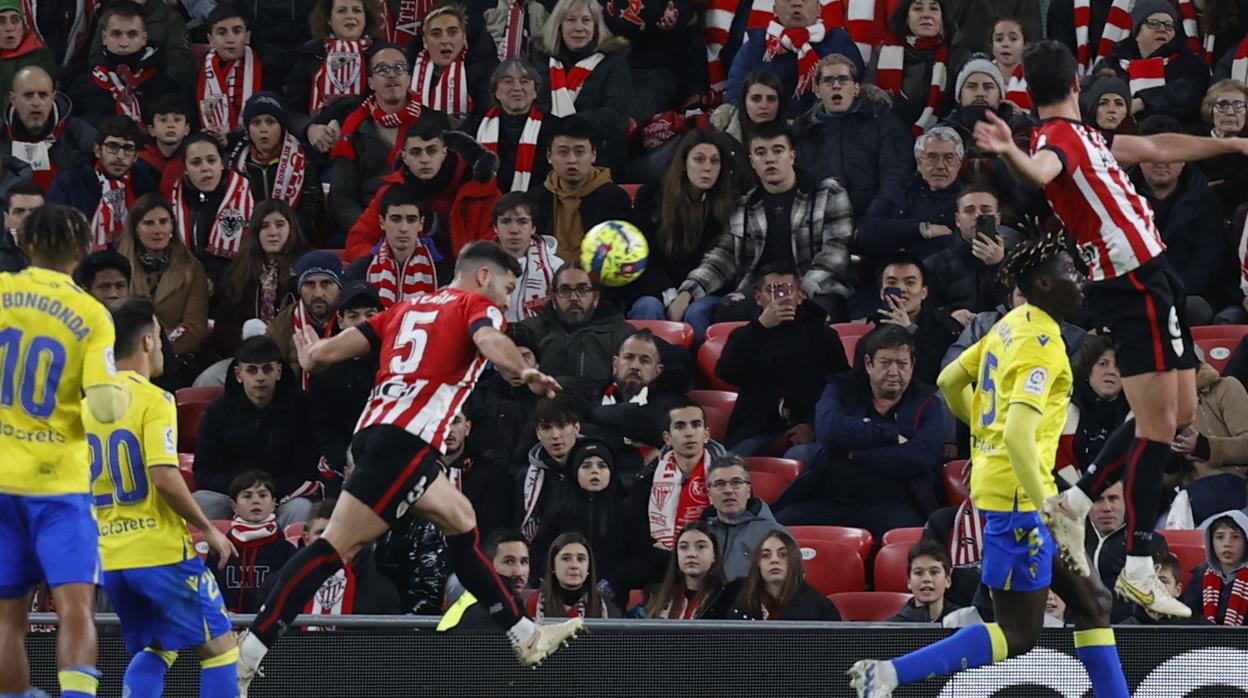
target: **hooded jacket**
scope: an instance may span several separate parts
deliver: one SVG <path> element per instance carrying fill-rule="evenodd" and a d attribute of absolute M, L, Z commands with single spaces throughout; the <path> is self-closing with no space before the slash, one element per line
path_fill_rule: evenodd
<path fill-rule="evenodd" d="M 858 97 L 845 113 L 827 113 L 819 102 L 794 121 L 797 157 L 807 172 L 819 179 L 834 177 L 846 188 L 852 205 L 855 220 L 861 219 L 874 199 L 883 191 L 901 189 L 916 168 L 912 148 L 913 138 L 905 124 L 891 111 L 888 95 L 876 86 L 863 84 Z"/>
<path fill-rule="evenodd" d="M 613 379 L 612 360 L 622 342 L 635 331 L 620 312 L 607 301 L 601 299 L 593 314 L 583 324 L 568 326 L 558 318 L 553 298 L 536 316 L 520 323 L 533 330 L 540 339 L 541 370 L 557 379 L 566 391 L 582 404 L 591 404 L 600 398 L 604 389 Z"/>
<path fill-rule="evenodd" d="M 274 389 L 274 396 L 264 409 L 257 408 L 245 394 L 242 383 L 233 377 L 236 360 L 231 362 L 224 393 L 208 406 L 202 416 L 195 454 L 194 473 L 198 488 L 225 494 L 233 477 L 249 469 L 261 469 L 273 478 L 276 488 L 273 496 L 279 501 L 306 481 L 318 482 L 316 441 L 310 437 L 311 425 L 306 399 L 300 389 L 297 376 L 285 365 Z"/>
<path fill-rule="evenodd" d="M 1209 85 L 1210 71 L 1201 58 L 1192 54 L 1188 46 L 1186 37 L 1180 30 L 1172 40 L 1155 51 L 1149 58 L 1172 57 L 1165 67 L 1165 85 L 1138 91 L 1132 96 L 1142 99 L 1145 105 L 1144 110 L 1135 115 L 1138 122 L 1152 115 L 1165 114 L 1173 117 L 1185 125 L 1199 121 L 1199 107 Z M 1111 70 L 1119 77 L 1129 82 L 1130 78 L 1123 62 L 1142 59 L 1136 38 L 1131 37 L 1116 43 L 1109 55 L 1095 66 L 1092 72 L 1106 69 Z"/>
<path fill-rule="evenodd" d="M 73 117 L 71 101 L 64 93 L 56 92 L 53 102 L 53 111 L 41 132 L 32 133 L 22 123 L 15 110 L 6 109 L 4 113 L 4 128 L 0 135 L 0 155 L 11 156 L 24 161 L 31 157 L 27 152 L 26 144 L 51 140 L 48 152 L 48 168 L 35 170 L 32 165 L 32 179 L 46 190 L 59 170 L 76 168 L 93 159 L 93 147 L 96 137 L 96 128 L 84 121 Z"/>
<path fill-rule="evenodd" d="M 18 47 L 10 52 L 8 57 L 0 61 L 0 109 L 0 113 L 7 111 L 9 104 L 9 97 L 16 73 L 25 67 L 34 66 L 42 68 L 51 76 L 57 76 L 57 61 L 48 47 L 39 39 L 38 34 L 30 29 L 26 29 L 23 38 Z"/>
<path fill-rule="evenodd" d="M 567 463 L 558 464 L 538 442 L 530 449 L 525 466 L 517 470 L 513 476 L 512 517 L 512 528 L 525 534 L 526 538 L 535 539 L 544 522 L 544 517 L 566 498 L 575 486 L 575 476 L 571 474 Z M 535 491 L 531 508 L 526 505 L 526 491 L 531 489 Z"/>
<path fill-rule="evenodd" d="M 1193 423 L 1193 429 L 1210 440 L 1211 457 L 1207 464 L 1213 467 L 1228 465 L 1248 465 L 1248 406 L 1248 393 L 1239 381 L 1223 377 L 1211 366 L 1202 362 L 1197 374 L 1198 403 Z"/>
<path fill-rule="evenodd" d="M 1205 533 L 1206 562 L 1196 567 L 1188 584 L 1182 595 L 1182 601 L 1190 607 L 1194 616 L 1203 615 L 1204 610 L 1202 581 L 1206 571 L 1212 570 L 1222 581 L 1216 615 L 1214 622 L 1220 625 L 1224 622 L 1233 584 L 1239 573 L 1248 567 L 1248 552 L 1228 571 L 1224 571 L 1214 552 L 1211 524 L 1216 520 L 1223 517 L 1230 517 L 1239 529 L 1242 536 L 1248 537 L 1248 514 L 1240 510 L 1232 510 L 1213 515 L 1201 523 L 1200 527 Z"/>
<path fill-rule="evenodd" d="M 281 569 L 296 553 L 295 547 L 283 537 L 283 533 L 279 526 L 276 532 L 269 536 L 249 541 L 243 541 L 235 537 L 232 531 L 227 536 L 240 555 L 231 558 L 223 568 L 218 567 L 219 558 L 213 550 L 209 552 L 206 563 L 215 576 L 222 595 L 222 600 L 228 610 L 235 613 L 256 613 L 263 604 Z"/>
<path fill-rule="evenodd" d="M 751 497 L 742 513 L 734 517 L 722 516 L 711 506 L 702 513 L 702 519 L 707 522 L 720 545 L 724 566 L 725 581 L 730 583 L 745 577 L 756 562 L 752 557 L 759 543 L 772 531 L 786 529 L 776 521 L 768 504 L 757 497 Z"/>
<path fill-rule="evenodd" d="M 939 624 L 953 612 L 961 609 L 962 607 L 950 601 L 946 596 L 940 615 L 933 620 L 930 616 L 929 606 L 920 606 L 914 598 L 909 599 L 894 615 L 885 620 L 890 622 L 930 623 Z"/>
<path fill-rule="evenodd" d="M 1214 305 L 1218 304 L 1225 289 L 1233 288 L 1237 280 L 1225 274 L 1226 232 L 1220 201 L 1210 188 L 1208 180 L 1202 170 L 1194 164 L 1185 164 L 1179 176 L 1176 189 L 1167 199 L 1159 200 L 1153 193 L 1139 167 L 1132 168 L 1129 175 L 1137 190 L 1147 198 L 1153 210 L 1156 224 L 1166 248 L 1166 258 L 1182 280 L 1188 294 L 1207 297 Z"/>

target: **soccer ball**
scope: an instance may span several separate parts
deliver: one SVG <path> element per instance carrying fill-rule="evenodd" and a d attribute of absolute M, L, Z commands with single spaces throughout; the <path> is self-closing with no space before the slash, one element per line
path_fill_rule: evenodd
<path fill-rule="evenodd" d="M 621 287 L 637 279 L 645 269 L 649 253 L 648 243 L 643 233 L 631 223 L 621 220 L 608 220 L 592 227 L 585 235 L 581 244 L 581 262 L 591 278 L 608 287 Z"/>

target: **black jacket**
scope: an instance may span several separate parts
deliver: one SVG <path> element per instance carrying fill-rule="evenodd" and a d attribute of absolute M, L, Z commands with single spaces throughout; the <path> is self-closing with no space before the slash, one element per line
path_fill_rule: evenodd
<path fill-rule="evenodd" d="M 1087 380 L 1076 380 L 1072 391 L 1071 402 L 1078 410 L 1079 416 L 1073 439 L 1072 452 L 1077 468 L 1083 473 L 1099 453 L 1112 432 L 1125 421 L 1131 410 L 1124 393 L 1120 393 L 1115 399 L 1106 401 L 1097 395 Z"/>
<path fill-rule="evenodd" d="M 634 4 L 630 2 L 608 3 L 604 9 L 604 19 L 607 27 L 615 36 L 626 38 L 630 43 L 628 55 L 630 68 L 648 70 L 672 70 L 683 74 L 690 71 L 690 46 L 696 42 L 703 49 L 702 32 L 693 28 L 701 26 L 701 22 L 691 22 L 695 17 L 694 3 L 688 0 L 641 0 L 635 15 L 631 13 Z M 660 29 L 657 24 L 669 4 L 674 6 L 678 13 L 676 26 L 669 30 Z M 704 68 L 694 62 L 693 69 Z"/>
<path fill-rule="evenodd" d="M 511 191 L 520 139 L 529 116 L 501 113 L 499 127 L 497 185 L 501 192 Z M 537 155 L 534 159 L 527 193 L 535 195 L 544 190 L 543 184 L 549 171 L 550 167 L 545 155 L 554 136 L 558 120 L 544 113 L 537 144 Z M 474 118 L 464 123 L 460 129 L 475 139 L 481 124 L 482 118 Z"/>
<path fill-rule="evenodd" d="M 953 235 L 927 239 L 922 238 L 919 225 L 925 222 L 945 225 L 956 231 L 954 216 L 960 185 L 958 181 L 939 191 L 933 191 L 919 175 L 915 174 L 900 187 L 880 191 L 878 197 L 872 201 L 860 223 L 858 233 L 858 245 L 865 255 L 878 262 L 903 249 L 921 257 L 926 257 L 945 249 L 951 244 Z"/>
<path fill-rule="evenodd" d="M 926 300 L 921 307 L 913 335 L 916 344 L 913 380 L 936 386 L 944 356 L 953 342 L 957 340 L 963 329 L 960 323 L 945 312 L 936 309 Z M 864 365 L 866 342 L 860 341 L 856 344 L 853 366 L 858 369 Z"/>
<path fill-rule="evenodd" d="M 218 567 L 219 558 L 214 551 L 209 553 L 206 564 L 216 577 L 226 608 L 233 613 L 256 613 L 264 602 L 281 569 L 296 553 L 295 547 L 283 537 L 280 529 L 268 538 L 244 542 L 229 534 L 228 538 L 238 551 L 239 555 L 231 558 L 223 568 Z"/>
<path fill-rule="evenodd" d="M 104 52 L 94 57 L 87 73 L 77 78 L 69 87 L 68 95 L 73 104 L 77 116 L 92 122 L 118 113 L 117 102 L 110 91 L 99 87 L 94 81 L 90 71 L 92 67 L 100 65 L 112 67 L 124 64 L 135 70 L 156 70 L 156 74 L 142 83 L 135 91 L 140 104 L 146 111 L 152 99 L 163 94 L 173 94 L 189 98 L 191 89 L 194 85 L 193 79 L 189 84 L 180 83 L 166 68 L 166 53 L 161 47 L 149 46 L 132 57 L 120 57 Z"/>
<path fill-rule="evenodd" d="M 38 184 L 43 177 L 52 177 L 61 170 L 76 168 L 93 159 L 93 147 L 96 137 L 96 129 L 90 123 L 71 116 L 72 106 L 67 96 L 58 92 L 54 98 L 56 121 L 49 117 L 42 131 L 34 133 L 27 129 L 14 109 L 5 114 L 4 127 L 0 134 L 0 154 L 16 156 L 24 150 L 22 143 L 40 142 L 52 137 L 57 128 L 62 129 L 48 150 L 51 171 L 42 177 L 38 172 L 33 175 Z"/>
<path fill-rule="evenodd" d="M 514 386 L 496 372 L 492 372 L 478 384 L 463 406 L 463 412 L 473 423 L 473 434 L 468 443 L 468 451 L 475 455 L 481 455 L 510 467 L 523 462 L 525 455 L 536 441 L 532 417 L 538 398 L 526 385 Z"/>
<path fill-rule="evenodd" d="M 245 394 L 241 383 L 232 376 L 238 361 L 233 361 L 228 369 L 225 392 L 207 407 L 201 419 L 194 466 L 195 480 L 199 488 L 226 494 L 234 476 L 253 468 L 266 472 L 274 479 L 276 490 L 273 495 L 279 501 L 306 481 L 318 480 L 316 442 L 310 437 L 311 423 L 307 402 L 292 371 L 284 366 L 271 401 L 265 409 L 258 409 Z"/>
<path fill-rule="evenodd" d="M 314 161 L 308 158 L 305 168 L 305 175 L 296 215 L 305 238 L 310 238 L 318 229 L 325 215 L 325 198 L 321 184 L 321 173 Z M 252 188 L 253 198 L 256 203 L 272 198 L 272 191 L 279 164 L 276 160 L 270 163 L 260 163 L 248 156 L 245 160 L 246 173 Z M 242 139 L 228 162 L 237 162 L 240 148 L 250 148 L 251 142 L 247 139 Z"/>
<path fill-rule="evenodd" d="M 946 597 L 941 613 L 937 619 L 931 619 L 929 610 L 927 606 L 919 606 L 913 597 L 903 605 L 896 614 L 885 620 L 889 622 L 931 623 L 938 624 L 948 615 L 962 607 L 953 603 Z"/>
<path fill-rule="evenodd" d="M 1090 520 L 1085 528 L 1086 551 L 1089 561 L 1099 576 L 1102 584 L 1107 589 L 1113 589 L 1117 578 L 1125 566 L 1127 556 L 1126 543 L 1127 531 L 1125 523 L 1102 540 Z M 1115 594 L 1110 615 L 1111 623 L 1119 623 L 1132 615 L 1133 604 L 1123 600 Z M 1170 551 L 1163 535 L 1154 535 L 1152 550 L 1154 555 Z"/>
<path fill-rule="evenodd" d="M 309 418 L 318 453 L 335 470 L 341 473 L 346 464 L 346 455 L 360 415 L 374 386 L 379 360 L 377 352 L 371 351 L 366 354 L 331 366 L 323 372 L 311 374 L 307 393 Z"/>
<path fill-rule="evenodd" d="M 1144 89 L 1133 95 L 1144 101 L 1145 109 L 1134 116 L 1139 122 L 1151 115 L 1162 114 L 1174 117 L 1181 123 L 1186 125 L 1198 122 L 1201 102 L 1209 85 L 1210 71 L 1201 58 L 1192 54 L 1188 46 L 1186 37 L 1179 33 L 1169 42 L 1153 53 L 1151 57 L 1173 57 L 1165 67 L 1165 86 Z M 1129 83 L 1131 79 L 1121 62 L 1142 59 L 1139 47 L 1134 37 L 1116 43 L 1109 55 L 1094 67 L 1093 72 L 1108 70 Z"/>
<path fill-rule="evenodd" d="M 478 457 L 465 454 L 445 466 L 449 474 L 458 476 L 461 491 L 472 503 L 476 513 L 477 527 L 482 540 L 486 540 L 498 529 L 510 526 L 511 518 L 511 489 L 506 465 L 488 456 Z M 469 440 L 475 439 L 470 435 Z"/>
<path fill-rule="evenodd" d="M 930 291 L 925 303 L 947 314 L 959 309 L 966 309 L 976 313 L 990 310 L 1006 300 L 1007 291 L 997 281 L 1001 263 L 988 265 L 973 254 L 972 246 L 955 228 L 952 242 L 948 248 L 923 260 L 927 276 L 925 283 Z M 998 229 L 1008 253 L 1017 239 L 1017 235 L 1007 229 Z"/>
<path fill-rule="evenodd" d="M 856 220 L 861 219 L 881 192 L 901 190 L 915 170 L 913 151 L 913 137 L 904 123 L 891 111 L 888 95 L 871 85 L 863 85 L 860 95 L 844 114 L 827 114 L 819 104 L 795 120 L 798 159 L 805 171 L 819 180 L 834 176 L 847 190 Z"/>
<path fill-rule="evenodd" d="M 567 70 L 596 51 L 603 52 L 604 58 L 585 81 L 575 99 L 576 113 L 591 124 L 601 145 L 597 149 L 597 166 L 615 168 L 623 165 L 626 155 L 628 116 L 634 95 L 633 85 L 626 55 L 629 47 L 627 40 L 616 36 L 599 46 L 596 41 L 578 52 L 556 56 Z M 549 112 L 552 101 L 548 67 L 550 58 L 548 54 L 535 52 L 531 62 L 540 67 L 541 83 L 538 89 L 538 103 L 545 112 Z"/>
<path fill-rule="evenodd" d="M 813 425 L 815 406 L 823 389 L 826 377 L 849 369 L 840 336 L 826 321 L 826 314 L 814 303 L 807 302 L 800 305 L 795 319 L 767 330 L 756 318 L 730 334 L 715 368 L 716 375 L 727 382 L 741 386 L 737 402 L 730 418 L 725 443 L 730 448 L 746 438 L 769 432 L 783 431 L 798 424 Z M 786 415 L 779 414 L 782 402 Z"/>
<path fill-rule="evenodd" d="M 17 246 L 9 230 L 0 228 L 0 272 L 18 272 L 30 265 L 26 256 Z"/>
<path fill-rule="evenodd" d="M 663 251 L 663 242 L 659 237 L 663 196 L 661 180 L 655 180 L 644 185 L 638 192 L 630 217 L 631 221 L 643 232 L 650 244 L 650 253 L 645 270 L 639 278 L 621 289 L 631 301 L 643 296 L 653 296 L 661 299 L 665 290 L 678 288 L 692 270 L 697 268 L 705 255 L 725 229 L 727 221 L 720 223 L 708 217 L 703 230 L 689 231 L 679 228 L 672 233 L 682 239 L 695 235 L 700 242 L 691 253 L 682 257 L 670 257 Z"/>
<path fill-rule="evenodd" d="M 1235 287 L 1236 277 L 1226 275 L 1227 269 L 1223 263 L 1227 250 L 1226 233 L 1220 201 L 1210 189 L 1208 179 L 1198 167 L 1188 163 L 1180 174 L 1176 191 L 1167 199 L 1159 200 L 1153 194 L 1139 167 L 1131 168 L 1130 177 L 1138 191 L 1148 199 L 1154 213 L 1154 219 L 1166 248 L 1166 257 L 1176 273 L 1180 276 L 1188 294 L 1206 297 L 1216 308 L 1227 290 Z"/>
<path fill-rule="evenodd" d="M 101 186 L 97 177 L 95 160 L 93 159 L 73 169 L 60 170 L 54 179 L 48 191 L 47 202 L 69 206 L 79 210 L 90 220 L 94 214 L 101 198 Z M 135 199 L 147 193 L 159 190 L 159 176 L 153 168 L 145 162 L 136 160 L 132 170 L 131 183 Z"/>
<path fill-rule="evenodd" d="M 192 185 L 188 177 L 183 177 L 182 185 L 183 199 L 189 214 L 188 226 L 191 239 L 185 242 L 202 265 L 214 287 L 221 286 L 225 271 L 229 267 L 230 259 L 209 253 L 207 247 L 217 220 L 217 213 L 224 198 L 229 181 L 229 173 L 225 172 L 216 189 L 211 192 L 201 192 Z"/>
<path fill-rule="evenodd" d="M 558 319 L 552 299 L 535 317 L 522 321 L 540 337 L 541 370 L 555 377 L 566 391 L 584 405 L 601 398 L 603 389 L 613 380 L 612 361 L 622 341 L 636 331 L 619 310 L 604 301 L 600 302 L 593 315 L 581 325 L 569 327 Z"/>
<path fill-rule="evenodd" d="M 841 617 L 837 608 L 822 594 L 806 583 L 794 600 L 775 617 L 768 620 L 815 621 L 840 621 Z M 729 617 L 736 620 L 762 620 L 761 615 L 748 609 L 742 607 L 738 598 L 738 603 L 733 609 Z"/>
<path fill-rule="evenodd" d="M 433 523 L 414 515 L 401 517 L 379 541 L 377 548 L 377 569 L 398 591 L 395 605 L 405 614 L 426 615 L 441 614 L 446 583 L 451 573 L 445 537 Z"/>

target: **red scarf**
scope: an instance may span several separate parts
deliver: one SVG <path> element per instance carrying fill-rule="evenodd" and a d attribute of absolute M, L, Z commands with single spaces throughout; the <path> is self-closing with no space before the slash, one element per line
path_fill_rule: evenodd
<path fill-rule="evenodd" d="M 967 567 L 980 563 L 983 557 L 983 535 L 984 517 L 968 498 L 957 508 L 949 542 L 950 557 L 954 567 Z"/>
<path fill-rule="evenodd" d="M 793 29 L 784 27 L 774 19 L 768 25 L 766 31 L 765 48 L 763 60 L 769 63 L 779 54 L 792 52 L 796 54 L 797 70 L 797 83 L 794 95 L 800 97 L 813 88 L 816 76 L 816 67 L 820 59 L 812 44 L 817 44 L 824 40 L 827 30 L 822 21 L 818 21 L 804 28 Z"/>
<path fill-rule="evenodd" d="M 699 617 L 700 603 L 696 598 L 693 600 L 688 599 L 685 595 L 681 595 L 679 598 L 671 602 L 658 614 L 658 618 L 673 620 L 692 620 Z"/>
<path fill-rule="evenodd" d="M 526 192 L 531 184 L 533 166 L 536 160 L 543 115 L 535 105 L 532 106 L 521 134 L 516 154 L 510 191 Z M 476 133 L 476 140 L 485 148 L 496 155 L 499 153 L 499 145 L 501 112 L 496 105 L 486 113 Z"/>
<path fill-rule="evenodd" d="M 62 119 L 58 106 L 54 99 L 50 118 L 56 124 L 47 138 L 37 141 L 23 141 L 16 137 L 12 125 L 17 116 L 14 107 L 10 105 L 6 117 L 5 128 L 7 137 L 10 142 L 10 152 L 12 156 L 29 164 L 32 170 L 32 180 L 47 192 L 59 169 L 51 157 L 51 149 L 60 138 L 66 126 L 66 120 Z"/>
<path fill-rule="evenodd" d="M 565 607 L 558 611 L 559 615 L 550 615 L 544 605 L 544 593 L 540 592 L 529 601 L 527 610 L 534 619 L 539 621 L 544 618 L 588 618 L 585 598 L 588 594 L 582 596 L 573 606 Z M 601 604 L 599 617 L 605 619 L 608 615 L 605 600 Z"/>
<path fill-rule="evenodd" d="M 325 581 L 305 606 L 304 613 L 318 615 L 350 615 L 353 610 L 356 591 L 356 576 L 350 564 L 345 564 Z M 325 628 L 309 626 L 309 630 L 320 630 Z"/>
<path fill-rule="evenodd" d="M 1230 596 L 1221 625 L 1232 626 L 1242 626 L 1248 616 L 1248 568 L 1236 571 L 1234 580 L 1231 584 Z M 1211 623 L 1218 624 L 1217 615 L 1221 592 L 1224 583 L 1222 577 L 1211 568 L 1207 568 L 1201 581 L 1203 609 L 1204 615 Z"/>
<path fill-rule="evenodd" d="M 509 58 L 521 57 L 524 52 L 525 38 L 527 31 L 527 20 L 526 3 L 522 0 L 508 0 L 508 16 L 503 41 L 498 44 L 498 55 L 500 62 Z"/>
<path fill-rule="evenodd" d="M 1012 102 L 1020 108 L 1024 110 L 1030 110 L 1033 104 L 1023 73 L 1022 63 L 1020 62 L 1011 74 L 1008 79 L 1006 91 L 1006 99 Z"/>
<path fill-rule="evenodd" d="M 507 316 L 509 322 L 517 322 L 538 315 L 549 300 L 553 289 L 553 274 L 559 264 L 545 238 L 536 234 L 522 264 L 523 272 L 516 282 Z"/>
<path fill-rule="evenodd" d="M 212 229 L 204 249 L 208 254 L 232 260 L 238 252 L 250 221 L 254 205 L 249 178 L 229 168 L 223 175 L 228 178 L 225 193 L 215 215 Z M 170 202 L 173 208 L 180 238 L 191 249 L 195 248 L 189 207 L 184 198 L 184 180 L 178 180 L 171 192 Z"/>
<path fill-rule="evenodd" d="M 257 523 L 252 523 L 236 517 L 232 520 L 228 536 L 239 542 L 252 543 L 265 540 L 278 535 L 279 529 L 275 515 L 271 514 L 264 521 Z"/>
<path fill-rule="evenodd" d="M 1202 45 L 1200 28 L 1197 11 L 1192 0 L 1178 0 L 1178 9 L 1182 19 L 1182 27 L 1187 39 L 1188 45 L 1193 55 L 1201 56 L 1205 60 L 1207 65 L 1212 65 L 1212 54 L 1213 42 L 1209 41 L 1210 37 L 1206 37 L 1207 51 Z"/>
<path fill-rule="evenodd" d="M 245 127 L 242 121 L 243 105 L 262 84 L 261 65 L 250 46 L 244 48 L 244 55 L 241 59 L 227 62 L 220 59 L 215 49 L 207 53 L 197 81 L 197 100 L 201 122 L 204 129 L 221 133 L 241 132 Z"/>
<path fill-rule="evenodd" d="M 674 452 L 670 451 L 661 458 L 653 477 L 648 503 L 649 524 L 651 537 L 670 551 L 673 547 L 678 533 L 686 523 L 697 521 L 709 503 L 705 473 L 710 460 L 710 453 L 704 450 L 701 460 L 687 479 L 676 465 Z"/>
<path fill-rule="evenodd" d="M 354 143 L 354 135 L 366 120 L 371 119 L 382 127 L 403 129 L 419 119 L 422 109 L 420 98 L 415 92 L 409 92 L 406 107 L 392 114 L 385 113 L 380 107 L 375 95 L 371 95 L 347 117 L 343 125 L 341 136 L 331 152 L 331 157 L 341 157 L 351 160 L 357 159 Z M 396 138 L 396 143 L 388 158 L 391 164 L 402 147 L 402 138 Z"/>
<path fill-rule="evenodd" d="M 435 67 L 427 51 L 422 49 L 418 55 L 412 76 L 411 88 L 419 97 L 419 102 L 456 119 L 463 119 L 471 113 L 474 103 L 468 91 L 469 86 L 464 58 L 467 47 L 434 79 Z"/>
<path fill-rule="evenodd" d="M 101 188 L 100 198 L 91 220 L 91 227 L 93 235 L 92 250 L 97 251 L 104 249 L 116 241 L 124 226 L 135 198 L 132 185 L 132 171 L 128 172 L 120 179 L 114 179 L 106 175 L 98 160 L 94 169 Z"/>
<path fill-rule="evenodd" d="M 942 38 L 920 39 L 910 35 L 906 40 L 909 46 L 921 50 L 936 49 L 927 102 L 919 118 L 911 127 L 913 134 L 918 136 L 936 123 L 938 110 L 940 109 L 947 83 L 948 46 Z M 901 94 L 903 85 L 905 56 L 905 47 L 890 40 L 880 48 L 876 79 L 878 87 L 892 94 Z"/>
<path fill-rule="evenodd" d="M 292 208 L 297 210 L 301 199 L 306 173 L 306 157 L 303 149 L 296 138 L 288 132 L 285 132 L 271 189 L 270 198 L 282 200 Z M 246 167 L 249 158 L 254 156 L 254 148 L 244 148 L 235 164 L 235 170 L 244 176 L 248 173 Z"/>
<path fill-rule="evenodd" d="M 1076 38 L 1076 58 L 1082 72 L 1088 72 L 1098 60 L 1108 56 L 1116 43 L 1131 36 L 1133 27 L 1130 11 L 1134 0 L 1113 0 L 1095 55 L 1091 54 L 1090 46 L 1091 0 L 1074 0 L 1074 15 Z"/>
<path fill-rule="evenodd" d="M 1158 57 L 1133 60 L 1123 60 L 1119 63 L 1128 74 L 1130 91 L 1133 97 L 1139 92 L 1150 89 L 1164 87 L 1166 83 L 1165 69 L 1168 64 L 1175 56 L 1162 58 Z"/>
<path fill-rule="evenodd" d="M 395 304 L 409 299 L 419 293 L 436 291 L 436 277 L 431 257 L 424 243 L 420 241 L 405 264 L 400 264 L 394 257 L 389 244 L 383 240 L 367 270 L 366 277 L 367 282 L 376 288 L 384 308 L 388 308 Z"/>
<path fill-rule="evenodd" d="M 551 114 L 560 119 L 576 114 L 575 102 L 584 83 L 606 56 L 600 52 L 595 52 L 575 63 L 571 70 L 565 70 L 563 64 L 556 58 L 552 56 L 549 60 L 548 76 L 551 94 Z"/>
<path fill-rule="evenodd" d="M 433 3 L 429 0 L 400 0 L 399 7 L 397 15 L 391 15 L 388 0 L 378 0 L 377 4 L 382 17 L 386 40 L 404 48 L 411 44 L 414 38 L 419 34 L 420 28 Z"/>
<path fill-rule="evenodd" d="M 1248 79 L 1248 35 L 1239 42 L 1234 55 L 1230 75 L 1231 78 L 1243 83 Z"/>
<path fill-rule="evenodd" d="M 364 37 L 359 41 L 342 41 L 330 38 L 325 39 L 326 58 L 313 77 L 312 86 L 308 106 L 309 114 L 314 117 L 327 105 L 342 97 L 361 95 L 366 91 L 366 52 L 372 43 L 370 37 Z"/>
<path fill-rule="evenodd" d="M 124 64 L 113 68 L 99 64 L 92 70 L 92 78 L 97 87 L 110 92 L 116 104 L 116 113 L 129 117 L 140 125 L 144 124 L 141 106 L 138 99 L 136 90 L 145 82 L 155 76 L 157 71 L 151 68 L 142 69 L 136 73 Z"/>

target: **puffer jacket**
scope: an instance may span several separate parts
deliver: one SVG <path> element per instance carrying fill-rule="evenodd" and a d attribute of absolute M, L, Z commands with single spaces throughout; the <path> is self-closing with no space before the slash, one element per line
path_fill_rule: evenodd
<path fill-rule="evenodd" d="M 1202 362 L 1197 373 L 1198 404 L 1192 428 L 1209 440 L 1211 455 L 1208 465 L 1214 467 L 1229 465 L 1248 465 L 1248 392 L 1238 380 L 1220 376 L 1214 368 Z"/>
<path fill-rule="evenodd" d="M 759 543 L 772 531 L 785 530 L 776 520 L 768 504 L 757 497 L 751 497 L 744 512 L 732 518 L 722 516 L 711 506 L 702 513 L 702 518 L 709 525 L 719 544 L 720 553 L 723 559 L 725 580 L 730 583 L 746 576 L 755 562 L 753 555 Z"/>

